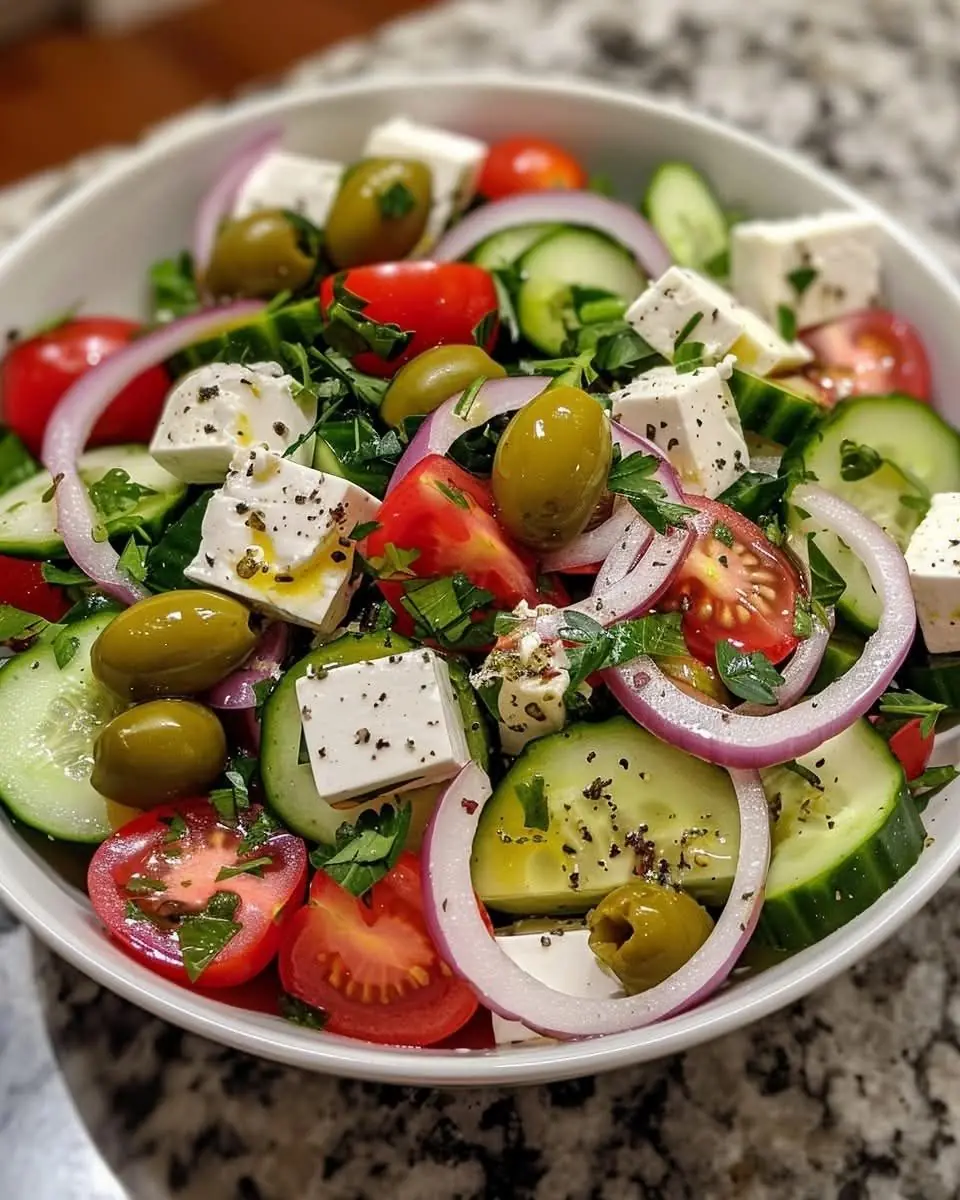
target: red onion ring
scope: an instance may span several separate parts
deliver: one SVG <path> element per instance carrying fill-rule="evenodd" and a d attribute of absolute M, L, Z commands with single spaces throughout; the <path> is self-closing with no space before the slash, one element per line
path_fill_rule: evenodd
<path fill-rule="evenodd" d="M 278 128 L 260 131 L 240 146 L 201 200 L 195 220 L 192 242 L 192 250 L 195 278 L 202 283 L 222 219 L 231 209 L 238 193 L 246 180 L 260 162 L 279 145 L 282 134 Z"/>
<path fill-rule="evenodd" d="M 494 234 L 519 225 L 554 222 L 589 227 L 617 240 L 632 253 L 638 264 L 649 277 L 658 278 L 671 265 L 672 259 L 666 247 L 649 223 L 633 207 L 588 191 L 547 190 L 513 196 L 482 206 L 460 220 L 441 240 L 430 255 L 436 261 L 452 261 L 462 258 L 479 243 Z"/>
<path fill-rule="evenodd" d="M 77 460 L 84 449 L 94 424 L 122 389 L 136 377 L 194 343 L 239 320 L 245 319 L 262 308 L 261 302 L 243 302 L 222 308 L 209 310 L 167 324 L 134 341 L 87 372 L 66 392 L 46 430 L 40 457 L 56 483 L 57 526 L 72 560 L 102 589 L 123 603 L 134 603 L 148 594 L 120 569 L 118 555 L 108 541 L 96 542 L 93 538 L 93 515 L 87 490 L 77 472 Z"/>
<path fill-rule="evenodd" d="M 486 928 L 471 884 L 470 861 L 477 824 L 491 791 L 488 778 L 474 762 L 466 765 L 440 798 L 425 835 L 422 851 L 425 920 L 441 957 L 476 990 L 484 1004 L 494 1012 L 552 1037 L 575 1038 L 612 1034 L 640 1028 L 692 1007 L 718 989 L 733 969 L 759 918 L 770 853 L 769 815 L 765 795 L 757 772 L 730 771 L 740 811 L 740 853 L 729 898 L 707 942 L 676 972 L 656 987 L 634 996 L 614 999 L 596 999 L 570 996 L 541 983 L 508 958 Z"/>
<path fill-rule="evenodd" d="M 627 666 L 605 670 L 604 679 L 622 706 L 639 724 L 670 743 L 705 760 L 731 768 L 761 768 L 800 757 L 836 735 L 870 710 L 891 682 L 911 647 L 916 625 L 915 607 L 904 556 L 884 532 L 852 505 L 818 487 L 806 484 L 794 487 L 790 501 L 808 511 L 817 524 L 840 535 L 863 562 L 880 597 L 882 613 L 878 629 L 868 640 L 861 657 L 845 675 L 818 694 L 778 711 L 768 708 L 763 716 L 710 707 L 676 687 L 647 656 Z"/>
<path fill-rule="evenodd" d="M 289 628 L 284 621 L 275 621 L 266 628 L 253 652 L 246 662 L 214 687 L 207 695 L 207 703 L 214 708 L 228 710 L 241 710 L 254 708 L 256 704 L 254 685 L 270 678 L 279 678 L 282 664 L 287 652 Z"/>

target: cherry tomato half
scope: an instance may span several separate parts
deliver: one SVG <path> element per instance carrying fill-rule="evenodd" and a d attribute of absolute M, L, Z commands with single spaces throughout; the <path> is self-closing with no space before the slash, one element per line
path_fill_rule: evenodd
<path fill-rule="evenodd" d="M 52 622 L 58 621 L 69 609 L 70 603 L 63 589 L 44 580 L 39 562 L 7 556 L 0 556 L 0 603 L 8 604 L 28 612 L 34 613 Z"/>
<path fill-rule="evenodd" d="M 423 911 L 420 864 L 414 855 L 404 851 L 394 868 L 361 900 L 346 891 L 324 872 L 318 870 L 311 883 L 308 905 L 295 915 L 284 935 L 279 964 L 284 991 L 328 1013 L 328 1031 L 374 1042 L 398 1045 L 430 1045 L 451 1036 L 474 1016 L 479 1002 L 469 985 L 457 978 L 439 956 L 426 928 Z"/>
<path fill-rule="evenodd" d="M 802 332 L 801 339 L 815 353 L 817 361 L 807 369 L 807 375 L 821 387 L 828 404 L 852 395 L 877 395 L 900 392 L 928 402 L 931 397 L 931 371 L 925 348 L 919 333 L 909 322 L 893 313 L 882 309 L 868 309 Z"/>
<path fill-rule="evenodd" d="M 136 958 L 160 974 L 181 983 L 199 982 L 204 988 L 234 987 L 256 977 L 276 955 L 283 927 L 302 903 L 306 879 L 307 855 L 303 840 L 285 831 L 276 831 L 254 849 L 239 858 L 238 847 L 262 811 L 255 806 L 241 813 L 235 827 L 222 822 L 208 800 L 193 800 L 154 808 L 126 824 L 100 845 L 91 860 L 87 880 L 91 903 L 107 930 Z M 230 919 L 240 927 L 213 956 L 196 981 L 188 979 L 177 931 L 181 921 L 204 910 L 215 893 L 232 893 L 240 899 Z M 220 881 L 221 872 L 262 858 L 255 871 L 236 873 Z"/>
<path fill-rule="evenodd" d="M 348 293 L 367 302 L 359 316 L 363 320 L 380 324 L 393 324 L 412 335 L 400 354 L 386 359 L 368 349 L 349 355 L 359 371 L 390 378 L 405 363 L 427 349 L 446 344 L 471 344 L 480 336 L 480 343 L 489 353 L 495 344 L 499 328 L 498 301 L 492 276 L 480 267 L 465 263 L 433 263 L 422 260 L 359 267 L 323 280 L 320 287 L 320 303 L 324 320 L 330 322 L 335 280 L 341 278 Z"/>
<path fill-rule="evenodd" d="M 793 631 L 796 598 L 801 585 L 797 571 L 784 554 L 773 545 L 756 525 L 724 504 L 699 496 L 685 496 L 685 502 L 712 517 L 710 531 L 697 539 L 657 608 L 683 612 L 683 631 L 691 653 L 711 666 L 715 660 L 715 645 L 725 639 L 746 652 L 762 651 L 774 664 L 783 660 L 799 643 Z"/>
<path fill-rule="evenodd" d="M 482 170 L 478 186 L 479 193 L 491 201 L 518 193 L 554 189 L 581 189 L 586 187 L 588 177 L 578 160 L 557 144 L 541 138 L 520 135 L 492 144 Z"/>
<path fill-rule="evenodd" d="M 917 717 L 907 721 L 890 736 L 888 743 L 891 750 L 900 762 L 909 781 L 920 776 L 927 767 L 934 747 L 935 735 L 933 731 L 925 737 L 921 734 L 922 718 Z"/>
<path fill-rule="evenodd" d="M 18 434 L 34 455 L 39 455 L 46 425 L 57 404 L 73 383 L 98 363 L 126 346 L 142 328 L 135 322 L 111 317 L 83 317 L 72 319 L 47 332 L 13 345 L 0 366 L 0 412 L 4 424 Z M 142 374 L 121 391 L 94 427 L 88 445 L 149 441 L 158 420 L 171 382 L 165 369 L 159 365 Z"/>

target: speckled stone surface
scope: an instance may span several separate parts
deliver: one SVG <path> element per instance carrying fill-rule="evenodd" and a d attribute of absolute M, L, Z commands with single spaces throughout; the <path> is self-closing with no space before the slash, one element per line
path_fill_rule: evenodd
<path fill-rule="evenodd" d="M 595 1079 L 540 1088 L 445 1094 L 333 1081 L 278 1068 L 182 1034 L 99 989 L 51 956 L 0 911 L 0 1195 L 6 1200 L 106 1200 L 179 1196 L 197 1200 L 356 1200 L 388 1194 L 401 1200 L 426 1197 L 645 1200 L 945 1200 L 960 1195 L 960 987 L 960 884 L 954 882 L 895 939 L 849 974 L 801 1004 L 689 1055 Z M 960 0 L 466 0 L 391 27 L 370 42 L 348 44 L 295 70 L 283 87 L 403 66 L 422 68 L 506 66 L 533 73 L 560 70 L 684 99 L 826 162 L 938 244 L 948 261 L 960 268 Z M 13 236 L 59 195 L 120 151 L 108 150 L 0 195 L 0 240 Z"/>

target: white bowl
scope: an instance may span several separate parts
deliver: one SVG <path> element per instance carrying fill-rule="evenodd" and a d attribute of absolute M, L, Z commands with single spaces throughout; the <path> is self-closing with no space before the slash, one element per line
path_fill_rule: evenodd
<path fill-rule="evenodd" d="M 147 264 L 186 245 L 199 199 L 231 152 L 257 126 L 280 122 L 288 147 L 336 159 L 356 157 L 368 128 L 397 112 L 489 139 L 526 130 L 558 139 L 596 171 L 609 171 L 626 196 L 638 196 L 650 168 L 664 159 L 689 159 L 707 174 L 725 201 L 759 215 L 783 216 L 839 207 L 861 209 L 880 225 L 887 302 L 919 325 L 932 357 L 938 398 L 946 415 L 960 424 L 960 401 L 953 382 L 960 376 L 960 287 L 927 250 L 884 214 L 817 167 L 709 119 L 634 96 L 580 83 L 543 83 L 488 76 L 352 85 L 256 101 L 200 130 L 194 128 L 138 152 L 73 195 L 39 222 L 0 259 L 0 329 L 27 328 L 80 299 L 85 310 L 143 316 Z M 423 1085 L 468 1085 L 542 1082 L 607 1070 L 681 1051 L 751 1022 L 810 992 L 878 946 L 925 903 L 960 865 L 960 785 L 937 796 L 925 818 L 932 840 L 910 873 L 867 912 L 828 939 L 761 974 L 738 981 L 700 1008 L 645 1030 L 587 1041 L 531 1044 L 494 1051 L 444 1051 L 382 1047 L 306 1030 L 274 1017 L 231 1007 L 169 983 L 131 960 L 106 938 L 84 897 L 23 841 L 4 814 L 0 819 L 0 894 L 37 935 L 80 970 L 143 1008 L 198 1034 L 281 1062 L 340 1075 Z M 937 749 L 940 762 L 957 759 L 957 738 L 948 735 Z"/>

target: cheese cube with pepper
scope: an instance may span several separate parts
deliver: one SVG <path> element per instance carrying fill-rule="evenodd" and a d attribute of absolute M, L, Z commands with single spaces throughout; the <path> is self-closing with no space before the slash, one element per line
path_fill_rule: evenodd
<path fill-rule="evenodd" d="M 252 171 L 241 186 L 233 207 L 233 217 L 242 218 L 264 210 L 289 210 L 306 218 L 320 229 L 324 227 L 338 190 L 343 172 L 343 164 L 292 153 L 282 150 L 268 154 Z"/>
<path fill-rule="evenodd" d="M 339 477 L 316 471 L 260 447 L 235 454 L 223 487 L 212 496 L 204 513 L 200 551 L 184 572 L 194 583 L 231 593 L 267 613 L 329 634 L 343 621 L 353 592 L 354 541 L 350 536 L 356 525 L 375 519 L 381 503 L 363 489 Z"/>
<path fill-rule="evenodd" d="M 954 653 L 960 650 L 960 493 L 940 493 L 933 496 L 929 511 L 913 534 L 905 554 L 924 642 L 931 653 Z"/>

